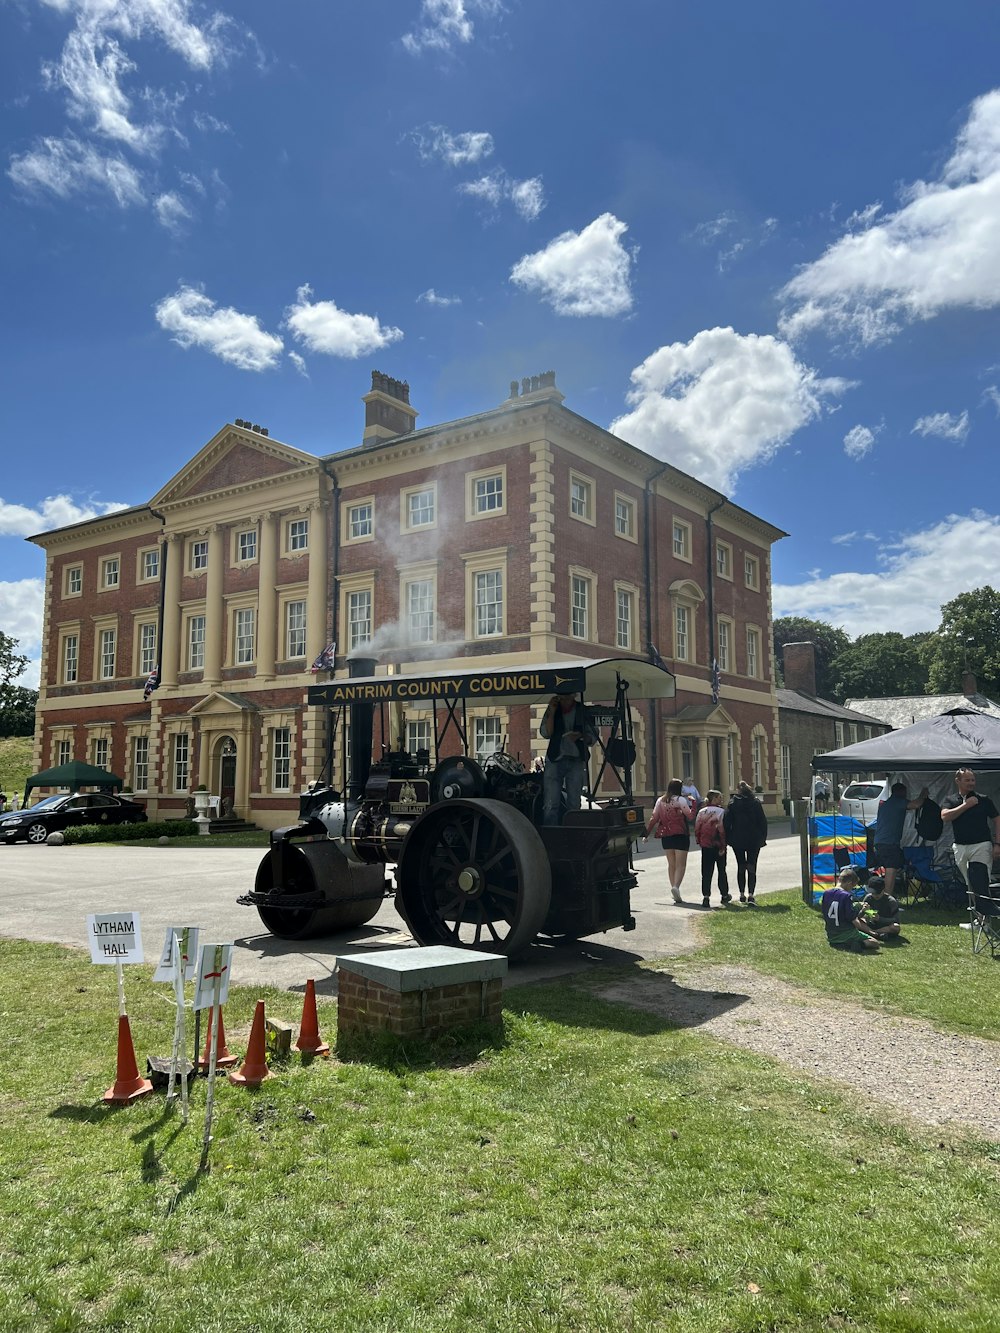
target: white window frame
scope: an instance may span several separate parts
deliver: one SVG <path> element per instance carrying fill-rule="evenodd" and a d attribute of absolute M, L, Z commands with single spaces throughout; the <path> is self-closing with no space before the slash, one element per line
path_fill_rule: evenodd
<path fill-rule="evenodd" d="M 352 594 L 366 591 L 370 599 L 370 613 L 371 633 L 374 633 L 375 609 L 375 571 L 371 569 L 340 577 L 338 581 L 338 623 L 341 627 L 341 635 L 345 646 L 340 650 L 347 653 L 357 650 L 364 645 L 359 642 L 352 643 L 351 638 L 352 633 L 350 613 L 351 609 L 350 600 Z"/>
<path fill-rule="evenodd" d="M 733 623 L 731 619 L 721 615 L 717 620 L 716 651 L 716 658 L 720 672 L 732 673 Z"/>
<path fill-rule="evenodd" d="M 110 751 L 111 745 L 110 738 L 106 736 L 96 736 L 91 738 L 90 746 L 93 766 L 107 770 L 110 770 Z"/>
<path fill-rule="evenodd" d="M 691 660 L 692 608 L 685 602 L 676 602 L 674 606 L 674 651 L 673 655 L 676 660 L 687 662 Z"/>
<path fill-rule="evenodd" d="M 409 486 L 400 491 L 400 529 L 402 533 L 424 532 L 436 529 L 438 525 L 438 505 L 437 482 L 428 481 L 421 484 Z M 429 516 L 424 522 L 413 522 L 412 501 L 422 496 L 430 496 Z"/>
<path fill-rule="evenodd" d="M 632 585 L 615 581 L 615 647 L 621 651 L 634 651 L 637 640 L 636 635 L 639 602 L 638 589 Z M 621 612 L 622 608 L 622 598 L 627 609 L 627 614 L 624 622 Z M 622 624 L 626 623 L 626 633 L 623 637 Z"/>
<path fill-rule="evenodd" d="M 731 544 L 718 538 L 716 544 L 716 564 L 715 571 L 718 577 L 731 581 L 733 577 L 733 549 Z"/>
<path fill-rule="evenodd" d="M 782 796 L 788 799 L 791 795 L 791 750 L 789 745 L 781 743 L 780 749 L 781 783 Z"/>
<path fill-rule="evenodd" d="M 65 567 L 63 575 L 63 598 L 74 598 L 82 596 L 83 588 L 83 563 L 76 563 Z M 78 584 L 76 587 L 72 586 L 74 582 Z"/>
<path fill-rule="evenodd" d="M 60 737 L 54 739 L 54 766 L 61 766 L 72 761 L 72 740 Z"/>
<path fill-rule="evenodd" d="M 348 653 L 370 644 L 373 632 L 373 590 L 369 587 L 351 590 L 347 595 L 347 619 L 346 624 Z M 362 632 L 361 626 L 367 626 L 366 632 Z"/>
<path fill-rule="evenodd" d="M 692 528 L 691 523 L 677 516 L 673 516 L 671 522 L 671 552 L 674 559 L 688 563 L 692 563 Z"/>
<path fill-rule="evenodd" d="M 638 540 L 636 515 L 637 509 L 635 499 L 619 491 L 614 492 L 614 532 L 616 537 L 637 544 Z M 623 507 L 625 511 L 625 518 L 624 529 L 621 525 L 622 516 L 620 511 Z"/>
<path fill-rule="evenodd" d="M 191 754 L 190 735 L 186 732 L 175 732 L 171 738 L 171 776 L 173 792 L 187 791 L 190 780 L 190 762 Z"/>
<path fill-rule="evenodd" d="M 466 588 L 466 639 L 480 641 L 506 637 L 508 630 L 508 595 L 507 546 L 483 551 L 465 554 L 461 556 L 465 566 Z M 477 595 L 478 584 L 477 575 L 499 572 L 501 597 L 501 627 L 498 631 L 482 634 L 478 632 L 479 621 Z"/>
<path fill-rule="evenodd" d="M 414 718 L 407 717 L 405 725 L 405 749 L 413 757 L 419 749 L 426 749 L 433 760 L 434 748 L 434 741 L 432 719 L 428 716 Z"/>
<path fill-rule="evenodd" d="M 435 643 L 436 623 L 436 597 L 435 582 L 433 578 L 411 578 L 404 584 L 404 622 L 406 629 L 406 638 L 412 645 L 429 644 Z M 418 590 L 423 590 L 419 595 L 425 599 L 426 604 L 414 606 Z"/>
<path fill-rule="evenodd" d="M 341 501 L 341 545 L 346 546 L 358 545 L 374 541 L 375 535 L 375 495 L 370 495 Z M 360 511 L 368 509 L 368 516 L 366 520 L 361 517 Z M 356 533 L 352 530 L 356 527 L 361 529 Z M 367 524 L 367 531 L 362 527 Z"/>
<path fill-rule="evenodd" d="M 296 557 L 309 551 L 309 519 L 307 515 L 287 519 L 285 526 L 285 555 Z"/>
<path fill-rule="evenodd" d="M 246 567 L 256 563 L 259 557 L 259 534 L 256 526 L 238 528 L 233 534 L 232 561 L 233 565 Z"/>
<path fill-rule="evenodd" d="M 100 574 L 99 591 L 104 592 L 111 592 L 118 591 L 121 587 L 121 558 L 120 554 L 110 555 L 102 558 L 100 564 Z"/>
<path fill-rule="evenodd" d="M 205 612 L 194 612 L 187 616 L 185 628 L 186 662 L 186 670 L 191 671 L 204 670 L 205 663 L 207 618 Z M 199 637 L 195 639 L 195 631 L 196 625 L 200 631 Z M 196 648 L 200 648 L 200 653 L 196 654 Z M 195 660 L 196 656 L 200 656 L 200 661 Z"/>
<path fill-rule="evenodd" d="M 151 584 L 159 581 L 161 551 L 158 546 L 154 546 L 140 549 L 137 554 L 137 584 Z M 147 571 L 147 566 L 150 561 L 155 562 L 155 572 L 151 573 Z"/>
<path fill-rule="evenodd" d="M 762 731 L 755 727 L 751 735 L 751 763 L 752 785 L 756 788 L 764 789 L 766 772 L 766 738 Z"/>
<path fill-rule="evenodd" d="M 257 606 L 236 606 L 231 609 L 232 643 L 232 666 L 250 666 L 256 661 L 257 635 Z"/>
<path fill-rule="evenodd" d="M 284 601 L 282 611 L 284 660 L 291 661 L 305 658 L 307 651 L 307 597 L 291 597 Z"/>
<path fill-rule="evenodd" d="M 289 792 L 292 787 L 292 728 L 288 726 L 279 726 L 271 729 L 271 790 L 275 792 Z"/>
<path fill-rule="evenodd" d="M 569 602 L 567 620 L 569 637 L 582 641 L 597 642 L 597 601 L 598 581 L 597 576 L 591 569 L 575 566 L 569 566 L 568 573 Z"/>
<path fill-rule="evenodd" d="M 137 668 L 132 674 L 147 677 L 156 665 L 157 651 L 157 621 L 145 621 L 137 623 L 136 630 L 136 658 Z"/>
<path fill-rule="evenodd" d="M 507 470 L 505 464 L 466 473 L 466 521 L 475 521 L 503 516 L 507 513 L 508 503 Z M 478 484 L 493 481 L 499 480 L 499 490 L 481 496 L 477 494 Z M 481 502 L 496 498 L 499 493 L 499 503 L 488 507 L 481 507 Z"/>
<path fill-rule="evenodd" d="M 148 735 L 134 735 L 131 741 L 131 783 L 133 791 L 137 793 L 149 791 L 149 769 L 150 741 Z"/>
<path fill-rule="evenodd" d="M 194 575 L 202 575 L 207 571 L 209 558 L 209 543 L 207 537 L 197 537 L 190 539 L 188 546 L 188 557 L 187 564 L 188 572 Z"/>
<path fill-rule="evenodd" d="M 489 715 L 473 717 L 473 734 L 474 756 L 479 763 L 500 749 L 503 743 L 503 718 L 497 715 Z"/>
<path fill-rule="evenodd" d="M 60 664 L 60 674 L 59 678 L 61 684 L 78 684 L 80 679 L 80 631 L 78 626 L 60 630 L 59 658 Z M 72 669 L 70 663 L 69 644 L 73 644 L 72 659 Z"/>
<path fill-rule="evenodd" d="M 568 513 L 572 519 L 596 527 L 596 508 L 597 488 L 595 479 L 575 469 L 570 469 L 568 481 Z"/>
<path fill-rule="evenodd" d="M 97 679 L 103 681 L 115 679 L 117 670 L 118 646 L 118 631 L 116 626 L 100 626 L 96 634 L 96 645 L 98 670 L 96 674 Z"/>
<path fill-rule="evenodd" d="M 746 625 L 746 675 L 753 679 L 762 679 L 763 662 L 762 657 L 762 638 L 760 628 L 754 625 Z"/>
<path fill-rule="evenodd" d="M 758 557 L 745 552 L 744 557 L 744 583 L 747 589 L 754 591 L 760 591 L 760 561 Z"/>

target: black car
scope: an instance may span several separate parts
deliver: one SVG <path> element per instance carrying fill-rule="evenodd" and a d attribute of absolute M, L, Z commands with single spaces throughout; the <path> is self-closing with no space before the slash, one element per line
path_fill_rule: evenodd
<path fill-rule="evenodd" d="M 9 843 L 22 839 L 35 844 L 44 844 L 50 833 L 81 825 L 144 822 L 147 818 L 144 808 L 135 802 L 101 793 L 80 793 L 71 795 L 59 795 L 46 798 L 30 808 L 0 816 L 0 838 Z"/>

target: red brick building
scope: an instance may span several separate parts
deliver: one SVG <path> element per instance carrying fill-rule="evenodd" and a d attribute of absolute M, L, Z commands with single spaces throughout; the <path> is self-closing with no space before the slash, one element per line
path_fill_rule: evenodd
<path fill-rule="evenodd" d="M 636 790 L 649 793 L 676 775 L 728 791 L 741 776 L 776 800 L 776 704 L 771 665 L 770 544 L 785 534 L 695 479 L 635 448 L 566 408 L 552 372 L 520 382 L 498 408 L 418 431 L 407 385 L 374 373 L 361 445 L 321 459 L 303 453 L 240 421 L 223 428 L 148 504 L 33 538 L 47 553 L 44 647 L 35 755 L 38 769 L 76 756 L 121 774 L 154 815 L 179 813 L 192 786 L 203 782 L 239 814 L 274 827 L 294 814 L 299 790 L 323 769 L 328 717 L 305 703 L 311 665 L 327 643 L 336 643 L 338 675 L 353 651 L 377 657 L 382 670 L 537 663 L 563 657 L 646 656 L 652 643 L 678 678 L 676 699 L 636 707 Z M 470 708 L 470 744 L 484 754 L 503 742 L 526 761 L 545 748 L 536 736 L 544 699 L 534 709 Z M 401 731 L 409 748 L 432 745 L 429 714 L 413 710 L 392 719 L 392 742 Z M 143 702 L 143 681 L 157 663 L 162 684 Z M 719 662 L 719 701 L 712 701 L 712 658 Z"/>

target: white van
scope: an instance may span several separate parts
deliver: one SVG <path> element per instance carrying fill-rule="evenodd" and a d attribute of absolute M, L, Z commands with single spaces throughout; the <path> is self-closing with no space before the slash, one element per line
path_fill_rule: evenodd
<path fill-rule="evenodd" d="M 851 782 L 847 787 L 840 800 L 840 814 L 857 819 L 867 825 L 874 823 L 880 803 L 889 797 L 890 785 L 888 779 Z"/>

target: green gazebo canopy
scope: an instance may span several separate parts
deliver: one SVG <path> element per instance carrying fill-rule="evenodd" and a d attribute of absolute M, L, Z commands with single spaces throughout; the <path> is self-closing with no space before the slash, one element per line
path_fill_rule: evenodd
<path fill-rule="evenodd" d="M 105 769 L 90 765 L 78 760 L 73 760 L 66 764 L 42 771 L 28 778 L 25 787 L 25 796 L 34 787 L 67 787 L 71 789 L 77 789 L 81 787 L 96 787 L 107 790 L 119 789 L 124 786 L 124 779 L 110 773 Z"/>

